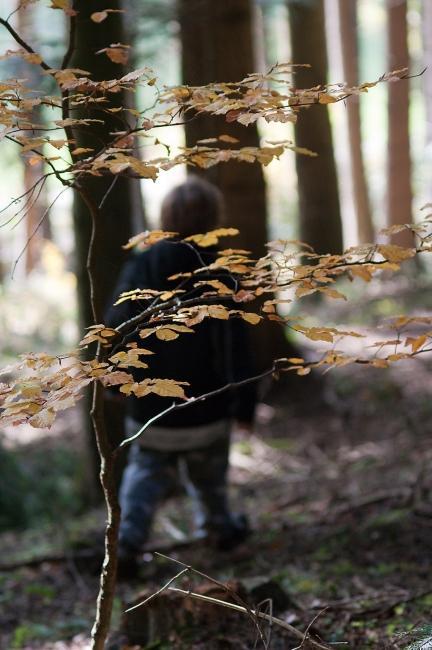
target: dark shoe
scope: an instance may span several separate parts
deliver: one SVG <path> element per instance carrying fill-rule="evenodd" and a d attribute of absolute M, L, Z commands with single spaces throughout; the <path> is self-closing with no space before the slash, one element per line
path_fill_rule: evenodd
<path fill-rule="evenodd" d="M 230 551 L 245 541 L 247 537 L 251 534 L 251 530 L 247 516 L 244 514 L 239 514 L 234 516 L 231 527 L 227 530 L 219 534 L 217 541 L 217 549 L 223 551 Z"/>

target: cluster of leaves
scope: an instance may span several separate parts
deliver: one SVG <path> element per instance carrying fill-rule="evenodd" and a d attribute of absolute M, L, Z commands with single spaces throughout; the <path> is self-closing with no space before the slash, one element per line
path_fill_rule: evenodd
<path fill-rule="evenodd" d="M 5 425 L 27 422 L 35 427 L 50 427 L 58 412 L 75 404 L 82 394 L 82 389 L 90 383 L 99 382 L 104 386 L 118 386 L 122 393 L 143 397 L 151 393 L 188 402 L 187 385 L 181 378 L 159 379 L 150 376 L 139 382 L 135 381 L 131 369 L 136 368 L 151 370 L 151 337 L 168 342 L 182 336 L 194 334 L 193 326 L 208 318 L 223 320 L 239 318 L 255 326 L 264 319 L 275 321 L 290 328 L 306 338 L 326 344 L 315 361 L 306 361 L 302 358 L 279 359 L 275 367 L 280 371 L 293 371 L 300 375 L 308 374 L 312 368 L 343 366 L 354 362 L 384 368 L 393 362 L 412 357 L 431 348 L 432 317 L 398 317 L 385 326 L 394 332 L 391 339 L 378 341 L 365 356 L 349 355 L 337 347 L 345 337 L 362 337 L 358 332 L 322 326 L 308 326 L 300 318 L 278 315 L 276 306 L 318 292 L 336 300 L 346 297 L 332 286 L 343 275 L 368 281 L 383 270 L 398 270 L 402 262 L 411 258 L 417 253 L 431 251 L 431 216 L 417 225 L 407 227 L 417 236 L 417 248 L 406 249 L 393 244 L 378 244 L 351 248 L 341 255 L 319 255 L 297 242 L 279 240 L 269 244 L 269 254 L 254 261 L 246 251 L 234 249 L 221 249 L 213 262 L 190 273 L 172 276 L 173 289 L 169 291 L 138 289 L 122 294 L 117 302 L 138 301 L 140 308 L 136 316 L 114 329 L 101 324 L 90 327 L 80 344 L 81 349 L 97 344 L 100 350 L 92 360 L 81 360 L 79 350 L 63 358 L 45 354 L 26 354 L 15 366 L 7 368 L 1 373 L 11 375 L 12 379 L 0 385 L 0 421 Z M 236 231 L 222 228 L 211 232 L 190 237 L 186 240 L 203 248 Z M 153 232 L 142 233 L 130 242 L 150 246 L 175 233 Z M 143 341 L 149 341 L 148 347 L 141 347 L 129 338 L 137 333 Z M 257 312 L 244 310 L 241 304 L 258 301 Z M 232 309 L 233 302 L 240 304 L 238 309 Z"/>
<path fill-rule="evenodd" d="M 364 93 L 378 84 L 387 81 L 399 80 L 407 75 L 407 69 L 400 69 L 384 75 L 379 79 L 373 82 L 364 83 L 358 86 L 350 86 L 345 83 L 320 85 L 307 89 L 297 89 L 292 77 L 298 67 L 311 67 L 306 64 L 283 63 L 275 65 L 265 74 L 256 73 L 250 74 L 240 81 L 231 83 L 225 82 L 196 87 L 182 86 L 166 90 L 161 95 L 161 102 L 169 103 L 169 107 L 162 115 L 175 116 L 178 105 L 183 106 L 185 113 L 196 112 L 224 116 L 227 122 L 238 122 L 246 126 L 256 122 L 259 118 L 263 118 L 268 122 L 296 122 L 299 110 L 314 104 L 326 104 L 335 103 L 346 99 L 350 96 Z M 307 150 L 296 150 L 304 153 Z"/>
<path fill-rule="evenodd" d="M 173 152 L 157 138 L 156 129 L 206 115 L 222 116 L 227 123 L 235 121 L 247 126 L 259 118 L 278 122 L 295 121 L 300 110 L 315 104 L 333 103 L 364 92 L 384 81 L 394 81 L 406 76 L 406 69 L 392 72 L 373 82 L 350 87 L 343 83 L 299 89 L 294 84 L 296 66 L 288 64 L 275 65 L 267 74 L 251 74 L 239 82 L 215 83 L 197 87 L 159 87 L 152 69 L 142 68 L 109 80 L 95 81 L 88 71 L 69 67 L 66 55 L 61 69 L 55 69 L 17 35 L 7 18 L 0 20 L 20 47 L 5 53 L 5 58 L 18 56 L 41 68 L 55 83 L 58 92 L 48 96 L 18 80 L 6 80 L 0 86 L 0 139 L 12 140 L 21 150 L 27 166 L 42 161 L 49 170 L 22 196 L 13 201 L 22 218 L 35 202 L 46 179 L 53 174 L 67 187 L 82 191 L 81 180 L 87 176 L 120 175 L 156 179 L 160 172 L 182 163 L 205 168 L 227 161 L 268 164 L 288 148 L 310 156 L 312 152 L 296 148 L 291 142 L 268 143 L 260 147 L 236 147 L 238 140 L 227 135 L 200 141 L 194 147 L 182 147 Z M 27 421 L 34 426 L 50 426 L 57 412 L 74 404 L 88 383 L 100 382 L 106 386 L 119 385 L 122 392 L 142 396 L 150 392 L 186 400 L 182 379 L 162 380 L 150 377 L 137 384 L 127 369 L 151 365 L 141 359 L 151 351 L 131 344 L 127 336 L 137 331 L 143 339 L 153 336 L 168 341 L 192 333 L 191 327 L 207 318 L 225 319 L 240 318 L 254 325 L 264 318 L 285 324 L 310 339 L 325 342 L 333 346 L 316 364 L 338 365 L 356 360 L 349 360 L 333 348 L 341 336 L 354 334 L 323 327 L 309 327 L 300 321 L 280 316 L 276 309 L 278 302 L 285 302 L 318 292 L 333 298 L 343 297 L 332 285 L 340 275 L 347 274 L 369 280 L 378 269 L 397 269 L 401 261 L 416 253 L 390 244 L 351 249 L 341 256 L 320 256 L 303 246 L 300 250 L 291 242 L 272 242 L 267 255 L 259 260 L 252 260 L 247 251 L 232 249 L 221 250 L 214 262 L 186 278 L 181 274 L 172 280 L 173 290 L 161 292 L 138 289 L 122 296 L 119 301 L 134 300 L 143 308 L 139 315 L 114 330 L 101 325 L 92 326 L 80 346 L 98 343 L 99 349 L 93 360 L 81 361 L 79 350 L 62 359 L 48 355 L 26 355 L 10 372 L 20 377 L 0 386 L 1 419 L 5 423 L 17 424 Z M 97 149 L 78 147 L 78 137 L 81 129 L 97 129 L 109 114 L 115 114 L 118 126 Z M 154 100 L 151 107 L 139 110 L 124 102 L 114 102 L 113 98 L 121 93 L 135 93 L 142 85 L 154 90 Z M 216 244 L 219 237 L 235 234 L 232 228 L 187 238 L 191 245 L 203 247 Z M 99 51 L 97 56 L 106 56 L 119 65 L 126 63 L 128 47 L 115 42 Z M 157 231 L 136 236 L 127 246 L 148 246 L 174 234 Z M 143 145 L 161 145 L 164 154 L 151 160 L 137 157 L 137 137 Z M 311 365 L 300 359 L 290 359 L 279 365 L 302 374 L 309 372 Z M 33 108 L 42 105 L 51 113 L 52 118 L 42 125 L 32 122 Z M 74 22 L 76 14 L 68 0 L 52 0 L 52 8 L 62 11 Z M 260 314 L 232 308 L 232 303 L 249 303 L 261 297 Z M 427 250 L 429 245 L 428 223 L 415 229 L 421 250 Z M 412 354 L 419 352 L 429 341 L 427 333 L 410 345 Z M 107 10 L 92 13 L 91 19 L 97 24 L 110 19 L 112 11 Z M 186 279 L 196 292 L 192 298 L 184 288 Z M 21 8 L 33 1 L 23 0 Z"/>
<path fill-rule="evenodd" d="M 296 88 L 292 80 L 296 66 L 289 64 L 276 65 L 266 74 L 251 74 L 241 81 L 229 83 L 216 83 L 197 87 L 179 86 L 171 88 L 158 86 L 154 72 L 146 66 L 114 79 L 95 81 L 87 70 L 66 67 L 55 69 L 30 47 L 19 40 L 20 48 L 7 51 L 2 58 L 21 57 L 29 64 L 40 66 L 55 82 L 57 93 L 48 96 L 18 80 L 6 80 L 0 86 L 0 137 L 13 141 L 20 147 L 27 166 L 43 160 L 51 169 L 46 176 L 55 175 L 64 185 L 78 188 L 80 179 L 88 175 L 124 175 L 155 180 L 160 172 L 181 164 L 205 168 L 227 161 L 268 164 L 288 149 L 307 155 L 315 155 L 310 151 L 296 147 L 289 141 L 270 143 L 260 147 L 235 147 L 237 140 L 227 135 L 201 141 L 192 147 L 180 147 L 174 152 L 157 138 L 156 130 L 167 125 L 183 124 L 185 120 L 197 119 L 202 114 L 224 117 L 227 123 L 234 121 L 247 125 L 263 117 L 266 121 L 294 122 L 300 110 L 314 104 L 333 103 L 363 92 L 383 81 L 393 81 L 406 76 L 406 70 L 394 71 L 375 81 L 351 87 L 344 84 L 335 84 L 305 89 Z M 104 123 L 104 114 L 115 114 L 118 127 L 98 150 L 76 145 L 81 129 L 96 128 Z M 130 102 L 114 103 L 112 98 L 122 92 L 134 93 L 142 85 L 154 90 L 154 102 L 142 111 L 132 107 Z M 127 61 L 128 47 L 120 42 L 98 51 L 97 56 L 108 56 L 114 63 L 123 64 Z M 141 147 L 160 145 L 164 154 L 151 160 L 137 157 L 137 137 Z M 47 124 L 39 124 L 32 121 L 33 109 L 42 105 L 52 113 Z M 55 0 L 52 7 L 63 11 L 74 20 L 75 14 L 67 1 Z M 96 24 L 110 18 L 112 9 L 93 13 L 91 17 Z M 0 23 L 16 36 L 8 21 L 0 18 Z M 84 108 L 88 116 L 81 116 Z"/>

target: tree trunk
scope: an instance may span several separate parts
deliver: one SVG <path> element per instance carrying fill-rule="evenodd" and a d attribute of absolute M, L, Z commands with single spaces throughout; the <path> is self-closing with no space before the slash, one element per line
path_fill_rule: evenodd
<path fill-rule="evenodd" d="M 41 249 L 41 244 L 44 234 L 49 228 L 49 216 L 46 212 L 46 186 L 42 185 L 32 196 L 38 197 L 38 201 L 30 201 L 25 217 L 25 238 L 26 243 L 25 256 L 25 271 L 27 276 L 33 270 L 39 260 Z M 44 175 L 44 161 L 39 161 L 29 165 L 28 159 L 34 154 L 30 153 L 22 160 L 23 166 L 23 179 L 24 191 L 30 191 L 36 182 Z M 34 8 L 30 5 L 26 7 L 19 6 L 17 14 L 17 29 L 25 41 L 31 41 L 35 16 Z M 27 80 L 30 88 L 40 88 L 42 81 L 41 69 L 37 66 L 30 64 L 23 60 L 18 63 L 18 76 Z M 27 117 L 31 123 L 41 123 L 43 118 L 39 107 L 35 107 Z"/>
<path fill-rule="evenodd" d="M 297 146 L 309 148 L 319 154 L 316 158 L 298 155 L 296 157 L 300 211 L 300 227 L 301 239 L 321 253 L 340 253 L 343 247 L 343 239 L 336 166 L 333 149 L 331 129 L 327 107 L 314 105 L 300 113 L 295 128 L 295 137 Z M 302 0 L 289 0 L 291 47 L 293 63 L 310 64 L 311 68 L 299 68 L 295 77 L 295 83 L 298 88 L 305 88 L 327 83 L 327 58 L 323 0 L 311 0 L 306 3 Z"/>
<path fill-rule="evenodd" d="M 93 269 L 94 282 L 97 286 L 96 312 L 102 314 L 111 299 L 119 272 L 125 261 L 126 254 L 121 247 L 131 237 L 133 217 L 132 183 L 139 182 L 121 177 L 87 177 L 83 182 L 85 189 L 98 206 L 102 203 L 102 222 L 98 239 L 94 244 L 96 262 Z M 104 80 L 122 77 L 125 67 L 112 61 L 104 54 L 95 54 L 100 50 L 114 43 L 124 43 L 122 13 L 111 13 L 105 21 L 99 24 L 92 22 L 90 16 L 93 12 L 105 10 L 107 3 L 103 0 L 74 0 L 74 8 L 78 13 L 76 18 L 75 49 L 69 66 L 90 71 L 94 80 Z M 79 316 L 81 329 L 93 324 L 93 318 L 87 269 L 87 259 L 91 234 L 91 221 L 88 209 L 79 194 L 75 192 L 73 209 L 76 250 L 76 270 L 78 285 Z M 123 130 L 124 126 L 117 115 L 85 108 L 79 116 L 89 118 L 103 119 L 104 124 L 92 125 L 91 130 L 77 129 L 74 135 L 78 146 L 98 150 L 112 139 L 112 132 Z M 114 404 L 108 403 L 106 407 L 108 411 L 107 424 L 109 428 L 108 434 L 112 442 L 118 442 L 122 435 L 121 404 Z M 88 420 L 87 429 L 93 468 L 92 476 L 95 487 L 93 494 L 98 494 L 100 489 L 97 480 L 99 461 L 91 425 Z M 110 104 L 104 104 L 104 109 L 119 107 L 126 104 L 122 93 L 106 94 Z M 121 9 L 121 0 L 111 0 L 110 8 L 116 10 Z M 84 407 L 87 414 L 90 406 L 88 398 Z"/>
<path fill-rule="evenodd" d="M 432 3 L 428 2 L 422 2 L 423 43 L 423 57 L 424 65 L 427 66 L 423 77 L 426 111 L 426 143 L 428 144 L 432 143 Z"/>
<path fill-rule="evenodd" d="M 347 100 L 347 111 L 351 172 L 354 202 L 357 224 L 358 243 L 373 243 L 375 237 L 363 159 L 361 140 L 361 122 L 359 96 L 353 96 Z M 342 58 L 345 81 L 348 85 L 353 86 L 358 84 L 358 54 L 357 31 L 357 0 L 339 0 L 338 4 L 339 10 L 339 22 L 342 50 Z"/>
<path fill-rule="evenodd" d="M 412 222 L 411 160 L 410 155 L 409 126 L 409 81 L 388 84 L 388 156 L 387 179 L 387 225 L 394 225 Z M 407 1 L 403 0 L 396 3 L 392 0 L 387 0 L 388 14 L 388 69 L 392 70 L 409 67 L 409 58 L 407 38 Z M 412 246 L 413 240 L 411 232 L 405 231 L 393 237 L 393 241 L 401 245 Z"/>
<path fill-rule="evenodd" d="M 225 0 L 219 3 L 212 0 L 180 0 L 178 4 L 181 28 L 183 83 L 190 85 L 200 85 L 216 81 L 233 81 L 240 80 L 255 70 L 256 65 L 253 44 L 253 15 L 251 0 Z M 261 165 L 231 162 L 221 164 L 205 171 L 192 168 L 192 172 L 201 174 L 220 188 L 224 197 L 226 208 L 225 220 L 228 225 L 240 229 L 240 235 L 229 244 L 252 251 L 253 255 L 260 256 L 265 253 L 265 243 L 268 238 L 265 182 Z M 237 123 L 228 123 L 223 119 L 199 117 L 186 124 L 186 145 L 193 145 L 200 139 L 228 134 L 240 140 L 238 146 L 259 146 L 259 138 L 256 125 L 246 127 Z M 260 371 L 270 365 L 273 359 L 288 354 L 288 344 L 281 328 L 267 322 L 252 333 L 256 369 Z"/>
<path fill-rule="evenodd" d="M 234 81 L 242 79 L 256 68 L 253 46 L 252 6 L 250 0 L 225 0 L 219 3 L 212 0 L 179 0 L 179 10 L 181 27 L 183 83 L 190 85 L 200 85 L 216 81 Z M 240 229 L 240 235 L 234 243 L 252 251 L 254 255 L 263 255 L 267 234 L 265 184 L 261 165 L 231 162 L 214 167 L 207 171 L 192 169 L 192 173 L 200 173 L 220 188 L 224 196 L 226 207 L 226 220 L 229 225 Z M 188 146 L 195 144 L 198 140 L 226 133 L 240 140 L 239 146 L 259 146 L 259 138 L 256 125 L 245 127 L 237 123 L 228 124 L 222 119 L 198 117 L 186 125 L 186 141 Z"/>

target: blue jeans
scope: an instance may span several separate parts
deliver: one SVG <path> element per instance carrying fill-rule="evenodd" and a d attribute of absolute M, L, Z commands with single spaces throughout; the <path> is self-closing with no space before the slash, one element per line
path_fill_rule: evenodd
<path fill-rule="evenodd" d="M 166 452 L 142 448 L 137 442 L 132 446 L 120 490 L 121 519 L 120 532 L 120 545 L 132 551 L 138 551 L 148 539 L 153 518 L 157 507 L 173 490 L 179 476 L 188 494 L 193 498 L 195 526 L 200 533 L 210 532 L 222 537 L 230 534 L 236 523 L 236 517 L 230 513 L 228 504 L 226 478 L 228 466 L 229 438 L 226 437 L 204 448 L 179 452 L 172 451 Z"/>

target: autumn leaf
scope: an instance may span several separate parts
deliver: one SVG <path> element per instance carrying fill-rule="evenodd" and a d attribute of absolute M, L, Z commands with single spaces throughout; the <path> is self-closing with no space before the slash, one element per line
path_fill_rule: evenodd
<path fill-rule="evenodd" d="M 121 9 L 106 9 L 101 11 L 95 12 L 93 12 L 90 17 L 92 21 L 96 23 L 100 23 L 104 21 L 108 16 L 111 13 L 125 13 L 125 10 Z"/>
<path fill-rule="evenodd" d="M 262 317 L 257 314 L 253 312 L 240 312 L 240 315 L 243 320 L 253 325 L 258 324 L 262 319 Z"/>
<path fill-rule="evenodd" d="M 96 54 L 106 54 L 109 59 L 113 62 L 119 64 L 126 65 L 128 61 L 129 57 L 129 52 L 130 46 L 119 43 L 113 44 L 106 48 L 97 51 Z"/>
<path fill-rule="evenodd" d="M 160 396 L 165 397 L 177 397 L 182 399 L 186 399 L 183 386 L 181 385 L 188 385 L 187 382 L 178 382 L 174 380 L 168 379 L 160 379 L 158 380 L 154 380 L 154 384 L 152 386 L 152 392 Z"/>
<path fill-rule="evenodd" d="M 55 413 L 53 409 L 44 409 L 30 418 L 28 422 L 32 427 L 37 428 L 50 428 L 55 420 Z"/>
<path fill-rule="evenodd" d="M 72 9 L 70 0 L 51 0 L 51 3 L 50 8 L 54 9 L 58 9 L 64 11 L 65 14 L 70 17 L 78 15 L 76 11 Z"/>
<path fill-rule="evenodd" d="M 110 386 L 129 383 L 133 380 L 132 374 L 120 371 L 115 371 L 101 377 L 100 380 L 105 387 Z"/>
<path fill-rule="evenodd" d="M 159 230 L 152 231 L 145 231 L 129 239 L 128 243 L 122 246 L 123 249 L 127 250 L 135 247 L 136 246 L 144 247 L 153 245 L 164 239 L 172 238 L 178 235 L 178 233 Z"/>
<path fill-rule="evenodd" d="M 400 246 L 396 245 L 382 244 L 377 246 L 377 252 L 378 252 L 391 263 L 398 263 L 408 259 L 414 256 L 416 252 L 414 248 L 404 248 Z"/>
<path fill-rule="evenodd" d="M 212 246 L 217 244 L 220 237 L 230 236 L 234 236 L 239 234 L 238 229 L 234 228 L 220 228 L 203 234 L 199 234 L 190 236 L 185 239 L 185 241 L 191 241 L 202 247 L 207 247 Z"/>

